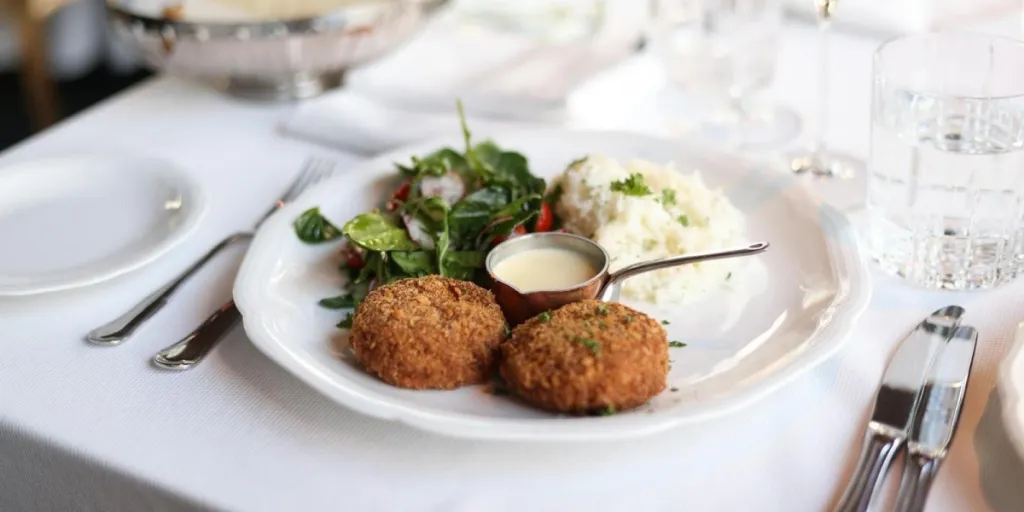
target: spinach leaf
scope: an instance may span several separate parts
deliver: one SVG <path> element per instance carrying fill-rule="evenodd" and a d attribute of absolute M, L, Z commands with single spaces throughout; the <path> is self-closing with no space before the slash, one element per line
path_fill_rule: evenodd
<path fill-rule="evenodd" d="M 535 194 L 519 198 L 493 213 L 493 221 L 486 230 L 480 233 L 476 244 L 478 248 L 487 247 L 497 236 L 508 237 L 516 227 L 524 224 L 538 215 L 542 199 L 540 195 Z"/>
<path fill-rule="evenodd" d="M 351 293 L 340 296 L 322 299 L 318 302 L 320 306 L 330 309 L 343 309 L 356 307 L 357 303 L 355 296 Z"/>
<path fill-rule="evenodd" d="M 475 241 L 478 236 L 492 221 L 497 213 L 509 203 L 511 194 L 507 189 L 495 186 L 488 186 L 470 194 L 452 208 L 448 217 L 450 242 L 458 248 L 475 248 Z"/>
<path fill-rule="evenodd" d="M 337 328 L 342 329 L 352 329 L 353 325 L 354 314 L 350 312 L 346 316 L 345 318 L 336 325 Z"/>
<path fill-rule="evenodd" d="M 434 274 L 437 267 L 435 264 L 432 253 L 425 251 L 415 251 L 405 252 L 398 251 L 390 253 L 391 260 L 407 275 L 413 277 L 419 277 Z"/>
<path fill-rule="evenodd" d="M 483 267 L 485 260 L 485 252 L 481 251 L 450 251 L 446 253 L 440 265 L 441 274 L 455 279 L 466 280 L 471 280 L 477 270 Z"/>
<path fill-rule="evenodd" d="M 317 206 L 304 212 L 294 221 L 293 226 L 299 239 L 304 242 L 312 244 L 325 242 L 339 238 L 342 232 L 323 216 Z"/>
<path fill-rule="evenodd" d="M 373 251 L 414 250 L 419 249 L 418 245 L 409 238 L 405 230 L 393 224 L 378 212 L 371 212 L 357 216 L 344 225 L 342 231 L 352 242 L 366 249 Z"/>

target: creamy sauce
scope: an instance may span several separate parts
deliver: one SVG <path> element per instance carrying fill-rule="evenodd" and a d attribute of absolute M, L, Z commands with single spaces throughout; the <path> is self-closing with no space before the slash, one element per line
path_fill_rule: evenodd
<path fill-rule="evenodd" d="M 571 249 L 546 248 L 525 251 L 509 257 L 499 263 L 494 269 L 495 277 L 525 293 L 549 290 L 559 290 L 580 285 L 597 275 L 598 271 L 586 257 Z"/>

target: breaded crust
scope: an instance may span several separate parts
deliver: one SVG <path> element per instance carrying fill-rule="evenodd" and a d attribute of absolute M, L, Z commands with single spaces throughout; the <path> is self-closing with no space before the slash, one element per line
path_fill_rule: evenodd
<path fill-rule="evenodd" d="M 617 303 L 604 303 L 592 300 L 567 305 L 553 312 L 533 318 L 515 328 L 511 338 L 502 345 L 501 375 L 510 391 L 535 406 L 552 411 L 576 414 L 587 414 L 611 409 L 619 411 L 635 408 L 645 403 L 664 389 L 669 367 L 666 333 L 660 324 L 649 316 Z"/>
<path fill-rule="evenodd" d="M 415 389 L 452 389 L 469 384 L 486 382 L 493 370 L 499 345 L 505 337 L 505 319 L 491 292 L 472 283 L 438 276 L 402 280 L 376 289 L 370 293 L 356 310 L 350 335 L 350 342 L 354 353 L 366 369 L 388 383 L 399 387 Z"/>

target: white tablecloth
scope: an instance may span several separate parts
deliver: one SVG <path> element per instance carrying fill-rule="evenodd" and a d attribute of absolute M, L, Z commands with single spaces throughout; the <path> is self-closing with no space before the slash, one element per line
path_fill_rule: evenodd
<path fill-rule="evenodd" d="M 1006 352 L 1015 324 L 1024 317 L 1024 282 L 982 294 L 925 293 L 879 274 L 871 305 L 840 354 L 762 401 L 732 415 L 637 441 L 563 445 L 456 441 L 358 415 L 323 398 L 258 353 L 239 328 L 198 368 L 188 373 L 167 373 L 148 366 L 151 353 L 186 333 L 227 297 L 240 250 L 207 269 L 135 338 L 117 349 L 88 346 L 81 338 L 92 326 L 116 315 L 183 268 L 224 235 L 252 223 L 311 155 L 329 156 L 344 165 L 356 158 L 281 137 L 275 129 L 291 108 L 258 106 L 235 101 L 174 79 L 162 78 L 147 83 L 1 155 L 0 164 L 47 155 L 84 151 L 127 151 L 171 158 L 198 176 L 213 202 L 201 230 L 170 254 L 144 270 L 98 286 L 47 296 L 0 301 L 0 511 L 175 510 L 196 507 L 251 511 L 620 511 L 819 511 L 833 504 L 853 468 L 876 385 L 899 338 L 926 313 L 949 302 L 963 304 L 982 338 L 958 435 L 928 503 L 929 511 L 1022 510 L 1024 467 L 1010 447 L 1000 422 L 999 397 L 993 390 L 996 366 Z M 844 150 L 867 154 L 870 51 L 878 42 L 837 36 L 831 107 L 837 115 L 828 137 Z M 814 103 L 806 67 L 813 49 L 810 29 L 788 29 L 780 69 L 781 99 L 808 115 Z"/>

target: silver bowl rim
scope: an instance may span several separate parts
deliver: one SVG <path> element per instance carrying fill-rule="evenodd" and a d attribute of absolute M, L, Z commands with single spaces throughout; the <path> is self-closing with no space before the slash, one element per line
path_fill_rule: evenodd
<path fill-rule="evenodd" d="M 376 7 L 382 9 L 400 7 L 416 8 L 428 14 L 448 3 L 450 0 L 362 0 L 332 12 L 317 16 L 284 20 L 240 22 L 204 22 L 173 20 L 140 14 L 115 4 L 115 0 L 107 0 L 106 5 L 107 11 L 113 22 L 124 24 L 136 30 L 166 38 L 179 39 L 193 39 L 201 41 L 220 39 L 242 40 L 280 38 L 298 35 L 309 35 L 329 33 L 351 28 L 350 9 L 357 8 Z"/>

